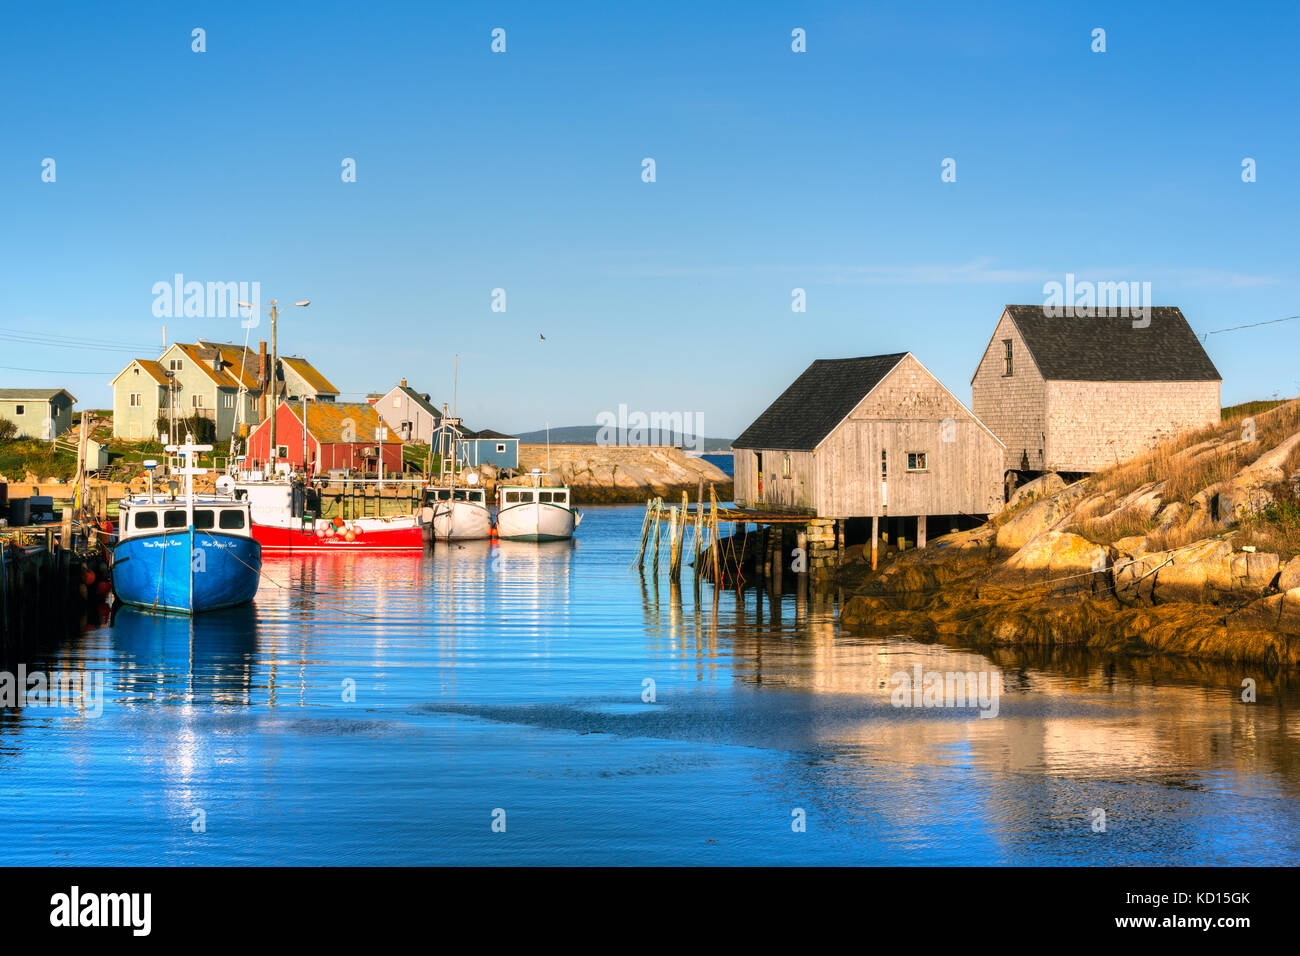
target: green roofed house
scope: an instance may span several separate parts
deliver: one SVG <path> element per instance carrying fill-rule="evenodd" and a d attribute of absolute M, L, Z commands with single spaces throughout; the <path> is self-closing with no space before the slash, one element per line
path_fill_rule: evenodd
<path fill-rule="evenodd" d="M 72 409 L 76 401 L 75 397 L 64 389 L 18 388 L 0 389 L 0 418 L 14 422 L 17 426 L 17 436 L 22 437 L 50 440 L 72 428 Z"/>

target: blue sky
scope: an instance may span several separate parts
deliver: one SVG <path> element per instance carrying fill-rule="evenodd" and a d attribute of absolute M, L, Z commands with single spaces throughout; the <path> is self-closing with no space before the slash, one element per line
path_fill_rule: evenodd
<path fill-rule="evenodd" d="M 56 3 L 4 7 L 0 32 L 0 329 L 42 329 L 50 344 L 0 340 L 0 382 L 68 387 L 86 408 L 110 405 L 109 381 L 133 352 L 62 347 L 95 338 L 156 358 L 162 323 L 152 312 L 156 281 L 259 281 L 263 300 L 313 300 L 281 323 L 281 351 L 307 355 L 352 399 L 404 378 L 449 402 L 454 353 L 461 353 L 460 412 L 470 426 L 515 431 L 594 422 L 602 409 L 702 413 L 707 435 L 735 436 L 813 359 L 910 350 L 968 403 L 970 376 L 1005 302 L 1041 302 L 1048 280 L 1150 281 L 1155 304 L 1179 306 L 1200 333 L 1296 314 L 1295 219 L 1300 183 L 1292 67 L 1299 13 L 1263 5 L 897 4 L 116 4 Z M 1300 391 L 1300 321 L 1210 336 L 1206 346 L 1224 377 L 1224 403 Z M 243 340 L 238 318 L 168 319 L 168 338 Z M 791 313 L 792 288 L 806 289 L 807 313 Z M 942 159 L 956 159 L 957 182 L 940 182 Z M 791 52 L 793 28 L 807 30 L 807 53 Z M 506 53 L 491 53 L 491 30 L 506 29 Z M 1241 182 L 1242 158 L 1257 161 L 1257 182 Z M 491 312 L 492 289 L 506 289 L 507 312 Z M 207 53 L 191 52 L 193 28 L 206 30 Z M 642 158 L 655 158 L 657 182 L 642 182 Z M 356 159 L 357 182 L 341 182 L 341 162 Z M 56 182 L 41 182 L 43 158 L 56 160 Z M 1095 27 L 1106 29 L 1106 53 L 1091 52 Z"/>

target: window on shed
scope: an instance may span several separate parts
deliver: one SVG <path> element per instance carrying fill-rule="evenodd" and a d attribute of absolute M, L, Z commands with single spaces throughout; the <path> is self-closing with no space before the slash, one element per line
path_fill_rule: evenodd
<path fill-rule="evenodd" d="M 907 455 L 907 467 L 908 471 L 926 471 L 928 467 L 927 458 L 927 453 L 923 452 L 909 452 Z"/>
<path fill-rule="evenodd" d="M 25 414 L 25 406 L 20 404 L 15 406 L 15 413 L 17 416 L 21 416 Z"/>
<path fill-rule="evenodd" d="M 792 478 L 792 456 L 784 453 L 782 461 L 782 474 L 783 478 Z"/>
<path fill-rule="evenodd" d="M 504 453 L 506 450 L 506 445 L 503 443 L 497 443 L 496 448 L 496 453 Z"/>
<path fill-rule="evenodd" d="M 881 453 L 880 474 L 882 481 L 887 478 L 887 451 L 882 449 Z"/>
<path fill-rule="evenodd" d="M 1004 377 L 1013 376 L 1013 360 L 1012 339 L 1003 340 L 1004 350 Z"/>

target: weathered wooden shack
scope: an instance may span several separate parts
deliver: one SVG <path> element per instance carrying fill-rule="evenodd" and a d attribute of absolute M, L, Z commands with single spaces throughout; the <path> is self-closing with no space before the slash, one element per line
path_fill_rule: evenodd
<path fill-rule="evenodd" d="M 866 357 L 815 361 L 733 442 L 736 504 L 743 508 L 804 513 L 822 518 L 917 517 L 917 540 L 924 542 L 926 516 L 985 516 L 1002 508 L 1004 447 L 1001 441 L 909 352 Z"/>
<path fill-rule="evenodd" d="M 1007 304 L 972 379 L 972 409 L 1005 444 L 1004 470 L 1020 478 L 1046 471 L 1086 474 L 1135 456 L 1180 433 L 1219 422 L 1221 376 L 1178 307 L 1151 307 L 1149 316 L 1052 316 L 1041 306 Z"/>

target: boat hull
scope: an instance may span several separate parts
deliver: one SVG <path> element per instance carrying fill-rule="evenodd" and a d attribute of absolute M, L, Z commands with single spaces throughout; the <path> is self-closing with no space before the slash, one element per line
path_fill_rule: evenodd
<path fill-rule="evenodd" d="M 485 505 L 461 501 L 440 501 L 430 507 L 432 534 L 437 540 L 469 540 L 486 539 L 490 537 L 492 525 L 491 513 Z"/>
<path fill-rule="evenodd" d="M 421 551 L 424 546 L 424 531 L 418 519 L 413 516 L 396 521 L 386 521 L 382 519 L 359 519 L 334 528 L 332 534 L 324 531 L 329 522 L 321 520 L 306 529 L 299 524 L 287 527 L 254 523 L 252 527 L 253 535 L 265 550 L 276 552 L 399 551 Z"/>
<path fill-rule="evenodd" d="M 122 603 L 143 608 L 191 614 L 243 605 L 252 601 L 258 589 L 263 551 L 255 538 L 184 529 L 164 533 L 135 536 L 119 542 L 113 552 L 112 582 L 117 599 Z"/>
<path fill-rule="evenodd" d="M 569 509 L 559 505 L 544 503 L 523 503 L 504 507 L 497 514 L 497 532 L 500 539 L 528 541 L 552 541 L 572 538 L 576 523 L 574 513 Z"/>

